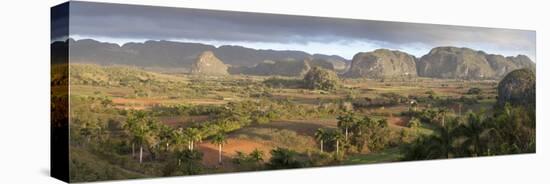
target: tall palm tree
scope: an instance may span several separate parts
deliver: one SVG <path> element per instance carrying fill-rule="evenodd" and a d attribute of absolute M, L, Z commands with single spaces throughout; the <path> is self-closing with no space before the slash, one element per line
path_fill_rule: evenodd
<path fill-rule="evenodd" d="M 178 165 L 184 174 L 192 175 L 194 174 L 198 174 L 202 171 L 200 162 L 202 159 L 203 155 L 204 154 L 199 151 L 195 150 L 181 150 L 175 152 L 175 156 L 178 161 Z"/>
<path fill-rule="evenodd" d="M 218 145 L 219 159 L 218 161 L 219 165 L 222 165 L 222 149 L 223 145 L 227 143 L 227 140 L 225 134 L 222 132 L 220 132 L 215 135 L 214 136 L 212 140 L 212 144 L 214 144 Z"/>
<path fill-rule="evenodd" d="M 482 135 L 485 131 L 485 128 L 483 124 L 483 121 L 480 115 L 473 113 L 468 115 L 468 120 L 466 124 L 462 124 L 458 127 L 458 131 L 460 135 L 467 139 L 462 143 L 462 148 L 467 151 L 470 156 L 477 156 L 481 155 L 483 150 L 482 146 Z"/>
<path fill-rule="evenodd" d="M 179 154 L 184 150 L 183 145 L 188 144 L 189 140 L 188 142 L 189 139 L 182 128 L 179 128 L 179 129 L 172 131 L 171 139 L 171 143 L 175 146 L 173 146 L 174 150 L 176 153 L 176 157 L 178 157 L 178 165 L 178 166 L 181 165 L 181 158 L 179 158 L 180 155 Z"/>
<path fill-rule="evenodd" d="M 418 102 L 415 100 L 411 100 L 409 103 L 409 111 L 416 112 L 417 110 Z"/>
<path fill-rule="evenodd" d="M 143 148 L 147 143 L 150 137 L 150 131 L 148 126 L 144 124 L 137 125 L 139 126 L 135 128 L 133 132 L 134 138 L 135 143 L 138 144 L 139 148 L 139 163 L 141 164 L 143 160 Z"/>
<path fill-rule="evenodd" d="M 139 120 L 138 116 L 142 116 L 141 115 L 138 110 L 137 112 L 132 112 L 128 117 L 124 125 L 123 124 L 123 128 L 127 134 L 131 137 L 130 141 L 132 145 L 132 157 L 135 158 L 135 148 L 136 140 L 133 134 L 133 133 L 137 126 L 139 122 Z"/>
<path fill-rule="evenodd" d="M 327 137 L 327 132 L 322 128 L 318 128 L 315 133 L 315 137 L 320 143 L 320 151 L 323 152 L 324 152 L 324 141 Z"/>
<path fill-rule="evenodd" d="M 165 146 L 165 151 L 168 151 L 169 149 L 170 144 L 173 140 L 172 135 L 173 137 L 173 132 L 172 128 L 169 127 L 165 125 L 160 125 L 159 130 L 159 138 L 160 144 L 164 144 Z"/>
<path fill-rule="evenodd" d="M 87 122 L 80 128 L 79 132 L 81 136 L 85 137 L 87 143 L 89 143 L 92 135 L 92 129 L 89 122 Z"/>
<path fill-rule="evenodd" d="M 171 132 L 171 138 L 172 138 L 170 142 L 173 144 L 176 149 L 177 150 L 179 150 L 180 151 L 184 149 L 181 149 L 182 145 L 184 145 L 189 142 L 187 137 L 183 129 L 181 128 L 178 129 Z"/>
<path fill-rule="evenodd" d="M 356 123 L 357 119 L 355 115 L 352 111 L 347 111 L 349 112 L 345 112 L 344 114 L 337 117 L 338 122 L 337 126 L 341 129 L 343 129 L 345 133 L 345 137 L 347 141 L 348 138 L 348 132 L 349 128 L 354 127 L 352 126 Z"/>
<path fill-rule="evenodd" d="M 143 156 L 144 146 L 152 145 L 156 145 L 156 136 L 153 134 L 157 128 L 158 123 L 154 120 L 146 117 L 146 113 L 142 111 L 133 111 L 128 117 L 125 125 L 124 126 L 131 136 L 132 147 L 133 151 L 133 156 L 135 156 L 134 145 L 139 145 L 139 163 L 143 163 Z M 149 150 L 151 153 L 151 149 L 149 146 Z"/>
<path fill-rule="evenodd" d="M 449 112 L 448 109 L 444 108 L 440 108 L 438 111 L 438 115 L 440 119 L 441 123 L 441 126 L 445 126 L 445 119 L 448 112 Z"/>
<path fill-rule="evenodd" d="M 450 158 L 453 151 L 452 143 L 453 141 L 452 135 L 450 131 L 450 130 L 445 127 L 439 127 L 437 131 L 439 135 L 432 135 L 430 139 L 428 139 L 427 152 L 426 159 Z"/>
<path fill-rule="evenodd" d="M 184 134 L 188 137 L 189 145 L 189 150 L 194 150 L 194 147 L 195 143 L 202 140 L 202 136 L 200 130 L 196 128 L 187 128 L 184 132 L 186 133 Z"/>
<path fill-rule="evenodd" d="M 331 134 L 331 138 L 334 142 L 335 140 L 336 146 L 336 156 L 340 155 L 339 154 L 340 142 L 342 141 L 343 137 L 341 132 L 337 131 L 333 131 Z"/>

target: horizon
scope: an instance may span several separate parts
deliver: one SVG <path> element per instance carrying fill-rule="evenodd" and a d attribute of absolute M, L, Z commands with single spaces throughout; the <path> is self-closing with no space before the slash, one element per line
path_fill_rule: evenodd
<path fill-rule="evenodd" d="M 363 52 L 372 52 L 379 49 L 386 49 L 394 51 L 399 51 L 404 52 L 413 56 L 419 58 L 429 53 L 432 48 L 445 47 L 468 48 L 477 51 L 481 51 L 490 54 L 501 55 L 505 57 L 516 57 L 520 55 L 523 55 L 527 57 L 534 63 L 536 63 L 536 61 L 528 55 L 522 54 L 511 55 L 507 55 L 499 53 L 490 52 L 483 50 L 476 49 L 468 47 L 447 45 L 438 46 L 431 48 L 424 53 L 417 55 L 411 53 L 403 50 L 387 48 L 379 47 L 381 48 L 374 48 L 370 50 L 361 51 L 356 53 L 349 58 L 336 54 L 321 53 L 315 52 L 310 52 L 302 50 L 292 49 L 284 49 L 262 48 L 255 48 L 237 44 L 214 44 L 191 40 L 163 40 L 143 39 L 139 40 L 129 39 L 119 39 L 115 41 L 106 39 L 86 37 L 82 37 L 76 36 L 78 37 L 67 37 L 63 39 L 57 39 L 51 41 L 52 43 L 56 41 L 65 41 L 68 39 L 72 39 L 76 41 L 87 40 L 93 40 L 102 43 L 115 44 L 121 47 L 126 44 L 131 43 L 140 43 L 142 44 L 149 41 L 155 41 L 159 42 L 164 41 L 180 43 L 189 43 L 210 45 L 218 48 L 222 46 L 237 46 L 251 49 L 260 50 L 288 51 L 299 51 L 304 52 L 311 55 L 318 54 L 326 55 L 331 56 L 338 56 L 350 61 L 352 60 L 354 55 Z"/>

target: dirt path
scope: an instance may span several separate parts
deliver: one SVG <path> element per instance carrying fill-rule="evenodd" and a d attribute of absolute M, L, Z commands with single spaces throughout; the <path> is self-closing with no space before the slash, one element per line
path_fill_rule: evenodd
<path fill-rule="evenodd" d="M 236 151 L 240 151 L 246 154 L 248 154 L 254 150 L 254 149 L 258 149 L 264 152 L 264 160 L 269 160 L 270 156 L 271 157 L 269 153 L 272 147 L 266 144 L 259 141 L 240 139 L 230 138 L 227 142 L 222 149 L 222 158 L 224 165 L 231 164 L 231 159 L 236 155 Z M 208 142 L 204 142 L 198 145 L 198 149 L 203 152 L 204 156 L 203 157 L 203 163 L 207 166 L 216 166 L 218 163 L 218 145 L 214 145 Z"/>
<path fill-rule="evenodd" d="M 395 117 L 388 117 L 388 120 L 387 118 L 389 125 L 390 123 L 390 126 L 398 127 L 402 128 L 407 127 L 407 126 L 409 119 L 408 117 L 397 117 L 393 116 Z"/>

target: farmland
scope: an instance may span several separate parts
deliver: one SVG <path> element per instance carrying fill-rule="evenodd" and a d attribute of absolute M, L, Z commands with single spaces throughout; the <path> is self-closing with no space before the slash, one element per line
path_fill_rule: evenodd
<path fill-rule="evenodd" d="M 70 64 L 70 122 L 71 176 L 74 181 L 90 181 L 112 179 L 186 175 L 338 165 L 379 163 L 436 158 L 448 158 L 528 152 L 533 148 L 520 146 L 515 152 L 504 149 L 487 152 L 469 146 L 444 154 L 426 156 L 420 146 L 441 135 L 444 128 L 446 132 L 467 125 L 476 118 L 481 122 L 490 117 L 499 117 L 496 109 L 498 81 L 423 78 L 353 79 L 346 78 L 338 79 L 338 85 L 329 89 L 313 89 L 300 86 L 301 77 L 236 75 L 210 76 L 155 72 L 128 66 L 104 66 L 89 64 Z M 467 141 L 467 136 L 457 136 L 457 145 Z M 508 144 L 489 139 L 490 146 Z M 92 174 L 86 176 L 78 175 L 83 172 Z M 520 109 L 513 112 L 530 113 Z"/>

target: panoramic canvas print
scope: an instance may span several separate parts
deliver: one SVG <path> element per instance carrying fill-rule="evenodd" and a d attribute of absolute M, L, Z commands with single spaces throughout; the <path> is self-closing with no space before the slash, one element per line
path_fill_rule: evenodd
<path fill-rule="evenodd" d="M 112 180 L 335 166 L 532 153 L 536 153 L 536 81 L 536 31 L 526 30 L 457 26 L 224 11 L 70 1 L 52 8 L 51 25 L 52 176 L 68 182 L 84 182 Z"/>

